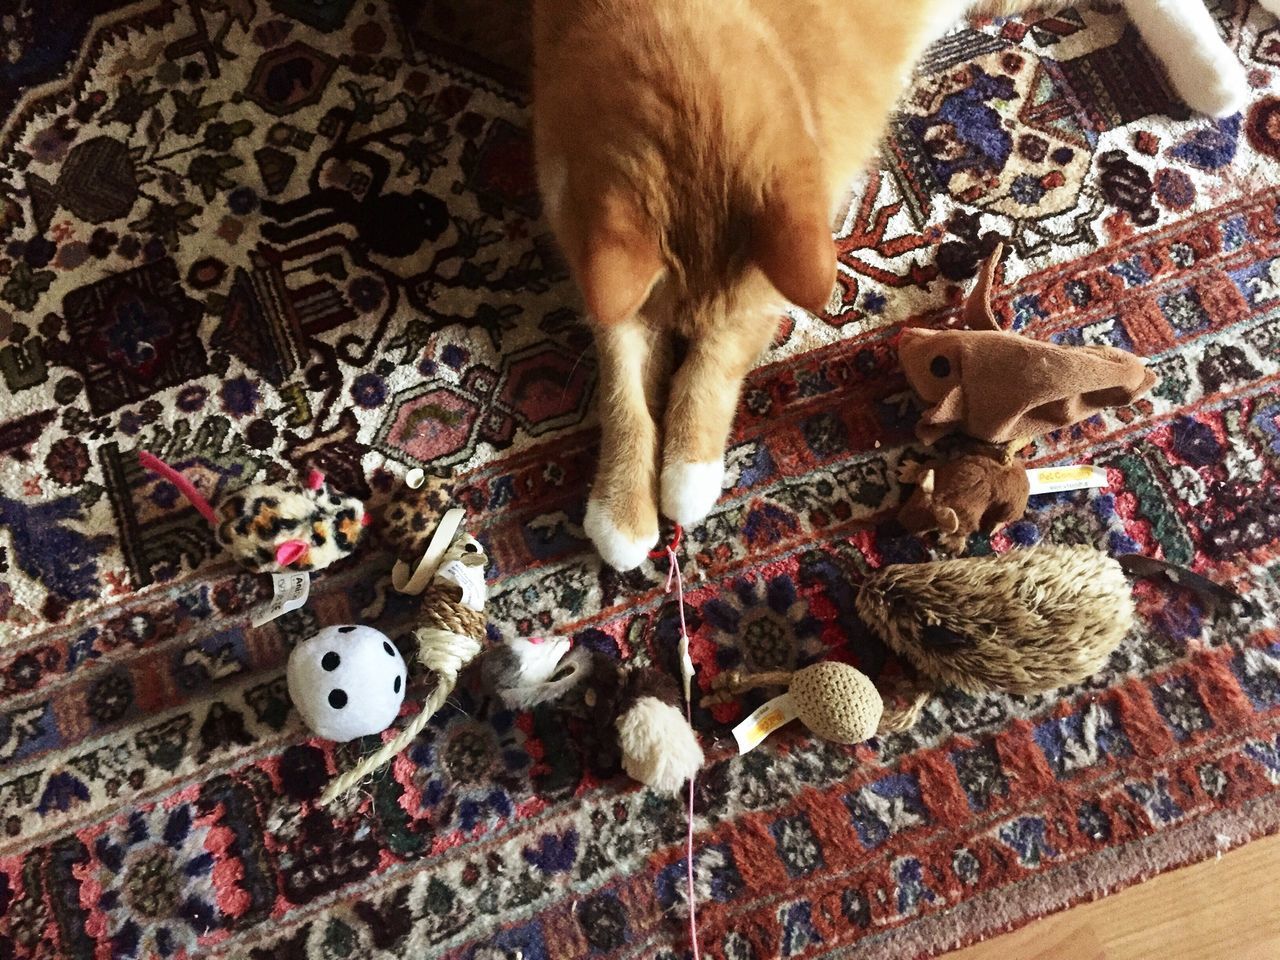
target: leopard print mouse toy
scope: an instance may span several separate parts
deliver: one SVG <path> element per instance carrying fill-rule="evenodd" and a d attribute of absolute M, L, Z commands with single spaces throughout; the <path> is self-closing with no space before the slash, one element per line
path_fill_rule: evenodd
<path fill-rule="evenodd" d="M 173 484 L 209 523 L 218 542 L 244 567 L 254 573 L 319 570 L 353 553 L 371 519 L 358 499 L 331 491 L 319 471 L 311 471 L 303 488 L 258 483 L 245 487 L 211 504 L 188 479 L 149 452 L 139 452 L 140 465 Z"/>

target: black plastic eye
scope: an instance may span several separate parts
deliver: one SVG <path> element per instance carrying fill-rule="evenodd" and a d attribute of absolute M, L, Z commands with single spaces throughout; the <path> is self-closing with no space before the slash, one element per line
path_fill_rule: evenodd
<path fill-rule="evenodd" d="M 945 379 L 951 374 L 951 364 L 947 357 L 939 355 L 932 360 L 930 366 L 930 370 L 933 375 L 940 379 Z"/>
<path fill-rule="evenodd" d="M 341 689 L 334 689 L 329 693 L 328 698 L 329 705 L 336 710 L 344 708 L 348 701 L 348 695 Z"/>
<path fill-rule="evenodd" d="M 402 678 L 397 675 L 394 681 L 393 689 L 396 694 L 400 694 L 402 683 Z"/>
<path fill-rule="evenodd" d="M 475 543 L 469 542 L 464 545 L 464 551 L 474 553 L 479 551 L 479 547 Z"/>
<path fill-rule="evenodd" d="M 394 656 L 395 652 L 392 646 L 388 641 L 384 641 L 382 645 L 386 653 L 390 656 Z"/>
<path fill-rule="evenodd" d="M 337 669 L 341 662 L 339 654 L 335 652 L 331 651 L 324 655 L 321 662 L 322 668 L 326 671 L 332 671 Z"/>

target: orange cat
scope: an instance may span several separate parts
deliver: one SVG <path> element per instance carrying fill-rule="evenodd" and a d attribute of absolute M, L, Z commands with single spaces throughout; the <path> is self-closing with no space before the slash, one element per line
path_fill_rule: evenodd
<path fill-rule="evenodd" d="M 835 254 L 830 228 L 835 204 L 872 154 L 897 98 L 925 46 L 965 12 L 964 0 L 534 0 L 534 110 L 537 165 L 548 216 L 583 294 L 594 328 L 599 358 L 600 465 L 588 501 L 584 528 L 607 563 L 624 570 L 640 564 L 659 536 L 658 510 L 686 526 L 704 519 L 722 490 L 724 450 L 743 378 L 770 342 L 785 301 L 818 312 L 829 303 L 835 283 Z M 1224 74 L 1235 97 L 1244 77 L 1199 0 L 1191 0 L 1158 41 L 1187 55 L 1187 35 L 1212 36 L 1209 55 L 1230 59 Z M 1127 0 L 1142 27 L 1136 8 L 1181 8 L 1189 0 Z M 673 371 L 673 337 L 688 341 L 683 362 Z M 1231 106 L 1225 101 L 1206 106 L 1216 112 Z M 1019 0 L 994 0 L 1005 10 Z"/>

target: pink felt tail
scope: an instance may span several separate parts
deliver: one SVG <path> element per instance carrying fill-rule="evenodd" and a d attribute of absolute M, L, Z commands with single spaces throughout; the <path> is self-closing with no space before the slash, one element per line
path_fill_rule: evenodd
<path fill-rule="evenodd" d="M 140 464 L 146 469 L 161 476 L 176 486 L 180 492 L 212 526 L 217 527 L 220 521 L 218 516 L 206 498 L 185 477 L 161 460 L 145 450 L 139 450 L 138 457 Z"/>

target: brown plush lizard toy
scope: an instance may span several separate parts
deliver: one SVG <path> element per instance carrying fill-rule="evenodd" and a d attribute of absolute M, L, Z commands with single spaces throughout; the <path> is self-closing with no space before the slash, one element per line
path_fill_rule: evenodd
<path fill-rule="evenodd" d="M 1108 346 L 1067 347 L 1035 341 L 999 328 L 988 298 L 1002 249 L 996 249 L 966 302 L 964 314 L 967 330 L 904 329 L 899 346 L 900 361 L 912 388 L 928 406 L 915 430 L 925 444 L 957 431 L 991 444 L 1027 441 L 1046 432 L 1074 424 L 1106 408 L 1127 405 L 1149 390 L 1157 380 L 1137 356 Z"/>

